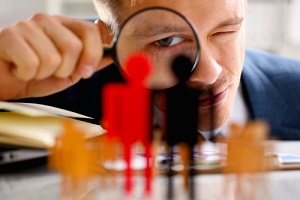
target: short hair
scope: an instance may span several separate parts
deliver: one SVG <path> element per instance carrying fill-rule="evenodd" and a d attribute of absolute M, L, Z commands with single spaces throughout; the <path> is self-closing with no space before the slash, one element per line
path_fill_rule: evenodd
<path fill-rule="evenodd" d="M 118 25 L 119 26 L 121 22 L 121 18 L 120 13 L 122 13 L 123 4 L 123 0 L 93 0 L 94 5 L 100 19 L 101 20 L 109 27 L 110 27 L 111 31 L 115 34 L 118 29 Z"/>
<path fill-rule="evenodd" d="M 116 32 L 122 21 L 122 18 L 121 13 L 124 13 L 125 10 L 123 9 L 124 5 L 124 1 L 127 1 L 125 0 L 93 0 L 94 5 L 100 19 L 109 27 L 110 27 L 113 33 L 117 33 Z M 135 6 L 137 4 L 142 2 L 144 0 L 126 0 L 131 2 L 131 6 Z"/>

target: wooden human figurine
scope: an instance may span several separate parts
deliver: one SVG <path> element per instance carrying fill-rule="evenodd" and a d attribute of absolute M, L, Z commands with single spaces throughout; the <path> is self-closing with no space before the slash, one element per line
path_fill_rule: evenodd
<path fill-rule="evenodd" d="M 268 130 L 268 126 L 264 122 L 260 121 L 254 121 L 246 124 L 244 128 L 239 127 L 235 125 L 231 125 L 231 134 L 228 140 L 227 145 L 227 161 L 224 173 L 228 174 L 231 173 L 235 174 L 235 180 L 236 187 L 235 192 L 237 196 L 241 199 L 257 199 L 256 193 L 259 193 L 257 185 L 260 184 L 264 187 L 267 185 L 261 182 L 265 181 L 263 178 L 263 173 L 267 171 L 267 161 L 264 141 L 267 139 Z M 262 188 L 266 191 L 268 189 Z"/>
<path fill-rule="evenodd" d="M 93 164 L 96 158 L 96 152 L 88 148 L 87 141 L 83 132 L 73 127 L 72 123 L 70 121 L 66 120 L 63 125 L 63 132 L 57 137 L 55 145 L 50 149 L 49 165 L 50 169 L 54 169 L 62 174 L 61 190 L 61 194 L 63 199 L 82 199 L 82 197 L 88 193 L 92 195 L 89 184 L 94 179 L 92 178 L 95 174 L 93 170 Z"/>
<path fill-rule="evenodd" d="M 178 56 L 174 61 L 172 67 L 173 67 L 173 71 L 179 82 L 174 86 L 166 90 L 166 138 L 169 148 L 170 161 L 169 164 L 172 165 L 173 161 L 174 146 L 178 145 L 182 143 L 184 144 L 180 149 L 182 156 L 183 165 L 188 169 L 188 174 L 185 168 L 184 172 L 185 178 L 184 177 L 185 183 L 184 184 L 186 188 L 190 188 L 192 192 L 193 184 L 188 185 L 194 181 L 187 178 L 187 174 L 191 175 L 194 173 L 190 170 L 194 167 L 189 165 L 192 164 L 194 160 L 193 154 L 195 145 L 197 144 L 199 134 L 197 130 L 198 124 L 198 105 L 199 91 L 189 88 L 186 82 L 191 74 L 191 70 L 192 64 L 190 59 L 184 56 Z M 172 181 L 172 175 L 173 173 L 170 165 L 169 170 L 169 187 L 168 198 L 172 199 L 173 190 Z M 195 194 L 190 194 L 193 196 Z"/>
<path fill-rule="evenodd" d="M 107 130 L 108 137 L 115 138 L 122 144 L 124 152 L 124 156 L 127 166 L 125 173 L 126 180 L 125 181 L 125 189 L 127 193 L 130 193 L 132 189 L 132 183 L 131 179 L 132 173 L 131 166 L 132 152 L 132 148 L 135 143 L 139 141 L 144 145 L 145 149 L 146 166 L 145 173 L 145 190 L 150 193 L 151 179 L 150 154 L 151 146 L 150 134 L 151 135 L 152 108 L 151 91 L 145 87 L 145 81 L 151 70 L 152 64 L 148 57 L 144 54 L 140 53 L 134 53 L 128 57 L 124 65 L 124 76 L 127 83 L 116 83 L 105 85 L 103 92 L 103 120 L 102 118 L 103 127 Z"/>

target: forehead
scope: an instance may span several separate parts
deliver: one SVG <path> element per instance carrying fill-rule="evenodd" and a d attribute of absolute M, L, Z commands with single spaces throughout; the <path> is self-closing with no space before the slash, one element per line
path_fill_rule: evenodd
<path fill-rule="evenodd" d="M 125 0 L 124 3 L 125 9 L 122 18 L 125 19 L 130 15 L 139 10 L 149 7 L 158 6 L 167 7 L 177 11 L 184 15 L 193 19 L 194 18 L 199 20 L 203 19 L 208 20 L 211 18 L 214 20 L 217 20 L 217 18 L 232 17 L 244 17 L 245 5 L 246 0 Z"/>
<path fill-rule="evenodd" d="M 124 5 L 126 9 L 124 9 L 128 12 L 125 14 L 130 14 L 135 12 L 141 9 L 154 6 L 161 6 L 170 8 L 180 12 L 186 12 L 184 11 L 203 13 L 214 13 L 226 11 L 235 11 L 239 12 L 239 10 L 244 8 L 244 3 L 245 5 L 246 0 L 125 0 Z"/>

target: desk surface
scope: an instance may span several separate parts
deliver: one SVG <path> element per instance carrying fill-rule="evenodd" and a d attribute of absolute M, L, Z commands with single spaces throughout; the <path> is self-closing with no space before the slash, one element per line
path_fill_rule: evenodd
<path fill-rule="evenodd" d="M 42 166 L 40 167 L 9 174 L 0 174 L 0 199 L 13 200 L 52 200 L 59 199 L 60 185 L 61 180 L 58 174 L 47 170 L 46 166 Z M 274 200 L 283 200 L 287 199 L 292 200 L 300 199 L 300 170 L 289 170 L 287 171 L 274 171 L 268 173 L 263 177 L 267 184 L 270 192 L 269 195 L 269 199 Z M 220 199 L 231 200 L 235 199 L 233 192 L 233 182 L 228 181 L 231 176 L 227 176 L 220 174 L 208 174 L 204 175 L 200 175 L 195 178 L 195 182 L 197 199 L 206 200 L 218 200 Z M 300 142 L 279 142 L 275 151 L 282 153 L 297 155 L 300 155 Z M 157 200 L 164 199 L 167 186 L 167 179 L 162 176 L 158 176 L 154 181 L 154 199 Z M 181 177 L 177 175 L 174 179 L 174 183 L 176 190 L 175 199 L 181 200 L 183 199 L 182 194 Z M 108 199 L 123 199 L 122 193 L 116 194 L 115 192 L 113 197 Z M 227 183 L 228 188 L 226 197 L 226 199 L 222 188 L 224 183 Z M 134 182 L 138 185 L 143 185 L 138 183 L 143 181 L 141 177 L 135 177 Z M 121 188 L 121 184 L 117 184 L 117 187 Z M 102 199 L 107 200 L 107 197 L 98 199 Z M 139 192 L 135 193 L 138 197 Z M 139 191 L 139 187 L 135 190 Z"/>

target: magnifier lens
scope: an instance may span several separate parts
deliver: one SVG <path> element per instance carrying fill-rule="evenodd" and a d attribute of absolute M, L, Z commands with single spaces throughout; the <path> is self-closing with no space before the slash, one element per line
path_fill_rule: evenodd
<path fill-rule="evenodd" d="M 178 82 L 172 71 L 172 64 L 175 58 L 179 56 L 187 56 L 191 61 L 192 66 L 182 66 L 188 68 L 188 70 L 193 70 L 199 58 L 199 45 L 197 37 L 193 28 L 184 17 L 173 11 L 165 9 L 157 9 L 149 9 L 138 13 L 130 17 L 123 26 L 118 36 L 118 39 L 116 45 L 116 52 L 119 65 L 122 67 L 127 57 L 132 54 L 138 52 L 144 53 L 153 61 L 154 65 L 153 71 L 149 77 L 147 83 L 147 87 L 154 89 L 162 89 L 172 87 Z"/>

